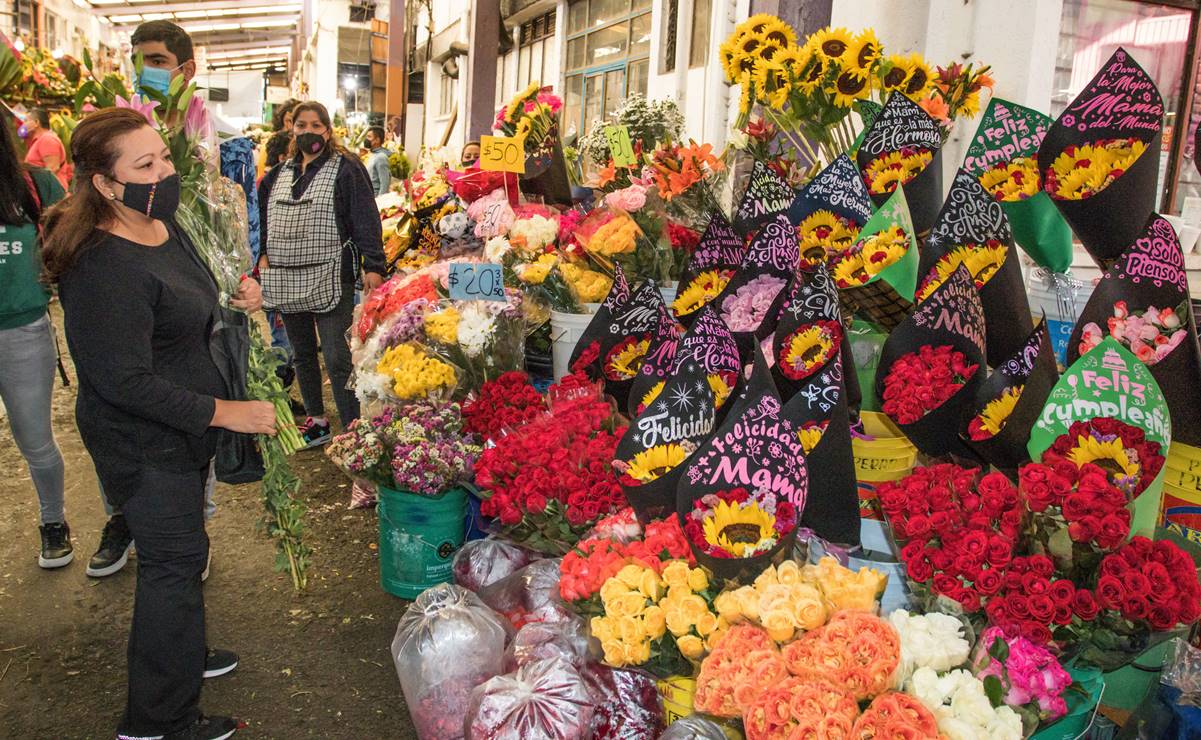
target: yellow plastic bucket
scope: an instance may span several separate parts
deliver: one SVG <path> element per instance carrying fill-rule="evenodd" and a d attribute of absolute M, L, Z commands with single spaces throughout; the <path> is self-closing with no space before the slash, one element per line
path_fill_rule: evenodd
<path fill-rule="evenodd" d="M 680 719 L 694 714 L 694 699 L 696 688 L 696 680 L 685 676 L 674 676 L 656 681 L 664 709 L 666 723 L 669 725 Z M 706 718 L 721 726 L 728 740 L 744 740 L 744 736 L 735 722 L 706 715 Z"/>
<path fill-rule="evenodd" d="M 1183 469 L 1188 467 L 1180 461 L 1188 461 L 1201 465 L 1201 448 L 1196 447 L 1173 441 L 1170 446 L 1168 458 L 1169 464 L 1176 460 L 1177 466 Z"/>
<path fill-rule="evenodd" d="M 861 415 L 865 434 L 872 436 L 871 440 L 856 438 L 852 440 L 852 444 L 860 504 L 860 517 L 870 519 L 882 519 L 875 490 L 879 483 L 901 480 L 911 472 L 916 462 L 918 450 L 883 413 L 864 411 Z"/>
<path fill-rule="evenodd" d="M 1161 518 L 1164 527 L 1193 542 L 1201 543 L 1201 491 L 1179 487 L 1166 482 L 1163 491 Z"/>

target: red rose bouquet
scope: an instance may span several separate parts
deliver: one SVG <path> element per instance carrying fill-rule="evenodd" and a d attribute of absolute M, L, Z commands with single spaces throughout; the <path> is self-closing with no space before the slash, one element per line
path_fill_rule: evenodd
<path fill-rule="evenodd" d="M 1043 453 L 1042 462 L 1062 471 L 1070 470 L 1069 466 L 1080 467 L 1089 462 L 1104 468 L 1113 484 L 1124 491 L 1130 499 L 1137 497 L 1155 480 L 1164 464 L 1164 458 L 1159 443 L 1147 439 L 1143 430 L 1112 418 L 1103 417 L 1073 423 L 1066 434 L 1062 435 Z"/>
<path fill-rule="evenodd" d="M 1078 468 L 1073 465 L 1048 465 L 1044 463 L 1027 465 L 1019 470 L 1019 481 L 1024 505 L 1032 514 L 1032 534 L 1036 550 L 1051 555 L 1063 570 L 1071 570 L 1074 563 L 1082 563 L 1087 567 L 1095 567 L 1097 560 L 1089 555 L 1113 550 L 1126 540 L 1130 534 L 1132 514 L 1127 507 L 1129 501 L 1125 492 L 1112 484 L 1103 469 L 1089 462 Z"/>
<path fill-rule="evenodd" d="M 463 405 L 464 430 L 477 435 L 484 440 L 498 438 L 504 429 L 518 427 L 535 419 L 545 412 L 545 400 L 529 381 L 529 377 L 525 372 L 511 371 L 483 384 L 477 394 Z"/>
<path fill-rule="evenodd" d="M 974 375 L 978 368 L 978 364 L 968 364 L 965 355 L 948 345 L 934 346 L 924 345 L 917 351 L 904 355 L 893 364 L 884 382 L 882 411 L 899 424 L 913 424 L 955 395 Z"/>
<path fill-rule="evenodd" d="M 559 554 L 569 551 L 594 521 L 624 506 L 624 497 L 611 463 L 617 443 L 624 432 L 610 402 L 602 399 L 594 386 L 582 384 L 576 392 L 553 391 L 549 413 L 521 428 L 523 433 L 505 436 L 482 454 L 476 468 L 476 481 L 484 499 L 480 510 L 485 516 L 496 517 L 505 536 L 538 551 Z"/>

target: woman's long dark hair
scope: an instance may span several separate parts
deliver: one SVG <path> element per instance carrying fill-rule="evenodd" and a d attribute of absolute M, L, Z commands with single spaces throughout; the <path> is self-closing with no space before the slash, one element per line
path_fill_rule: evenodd
<path fill-rule="evenodd" d="M 322 154 L 334 152 L 350 157 L 354 156 L 343 146 L 334 132 L 331 118 L 325 106 L 319 102 L 307 101 L 297 105 L 292 111 L 294 123 L 303 112 L 314 112 L 330 134 Z M 289 160 L 297 157 L 296 137 L 293 136 L 289 149 Z"/>
<path fill-rule="evenodd" d="M 40 216 L 40 210 L 30 185 L 29 170 L 20 157 L 14 134 L 11 117 L 7 114 L 3 114 L 0 124 L 0 223 L 14 226 L 37 222 Z"/>
<path fill-rule="evenodd" d="M 82 252 L 92 245 L 96 229 L 116 218 L 115 206 L 94 187 L 93 176 L 99 174 L 112 178 L 114 165 L 121 154 L 116 142 L 123 136 L 150 125 L 140 113 L 128 108 L 112 108 L 90 114 L 76 127 L 71 140 L 71 152 L 75 167 L 74 193 L 49 210 L 43 220 L 44 230 L 42 256 L 45 276 L 48 281 L 55 282 L 72 267 Z"/>

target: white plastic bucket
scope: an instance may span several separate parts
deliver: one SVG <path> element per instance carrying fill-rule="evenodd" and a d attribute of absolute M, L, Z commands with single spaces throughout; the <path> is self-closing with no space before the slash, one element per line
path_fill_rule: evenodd
<path fill-rule="evenodd" d="M 552 356 L 553 374 L 556 381 L 568 373 L 571 355 L 577 343 L 592 319 L 592 313 L 579 314 L 563 313 L 552 310 L 550 320 L 551 324 Z"/>
<path fill-rule="evenodd" d="M 677 297 L 678 283 L 673 281 L 668 284 L 661 285 L 659 289 L 665 304 L 670 308 Z"/>
<path fill-rule="evenodd" d="M 1091 282 L 1078 280 L 1068 273 L 1069 280 L 1065 282 L 1065 301 L 1062 305 L 1055 285 L 1047 278 L 1042 277 L 1034 271 L 1028 277 L 1028 299 L 1035 322 L 1045 313 L 1052 345 L 1059 363 L 1066 366 L 1068 344 L 1077 320 L 1085 307 L 1093 290 L 1094 286 Z M 1071 304 L 1065 303 L 1070 299 Z"/>

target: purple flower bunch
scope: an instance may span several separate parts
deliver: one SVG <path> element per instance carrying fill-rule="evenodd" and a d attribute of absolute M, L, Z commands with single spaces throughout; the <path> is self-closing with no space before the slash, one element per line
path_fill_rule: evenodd
<path fill-rule="evenodd" d="M 353 478 L 364 478 L 379 485 L 433 496 L 468 478 L 481 451 L 473 436 L 463 431 L 463 422 L 458 404 L 419 403 L 402 407 L 388 407 L 373 418 L 354 420 L 346 432 L 334 438 L 327 449 L 327 456 L 341 469 Z"/>
<path fill-rule="evenodd" d="M 381 349 L 387 349 L 411 341 L 421 339 L 423 332 L 423 318 L 429 307 L 429 301 L 422 299 L 417 299 L 405 305 L 392 317 L 381 342 Z"/>
<path fill-rule="evenodd" d="M 756 331 L 768 313 L 771 306 L 786 283 L 784 279 L 770 275 L 762 275 L 749 281 L 733 294 L 723 299 L 721 306 L 721 317 L 732 332 L 747 332 Z"/>

